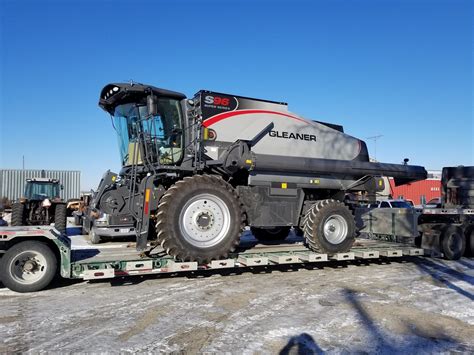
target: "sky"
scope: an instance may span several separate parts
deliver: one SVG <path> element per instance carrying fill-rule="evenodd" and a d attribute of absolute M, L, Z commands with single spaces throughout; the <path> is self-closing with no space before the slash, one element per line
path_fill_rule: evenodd
<path fill-rule="evenodd" d="M 428 169 L 440 169 L 444 166 L 474 165 L 473 72 L 473 2 L 469 0 L 308 0 L 268 1 L 264 0 L 220 1 L 143 1 L 68 0 L 18 1 L 0 0 L 0 168 L 22 168 L 22 156 L 27 169 L 81 170 L 82 190 L 95 188 L 105 170 L 120 171 L 120 163 L 117 140 L 108 115 L 97 106 L 101 88 L 109 82 L 134 81 L 185 93 L 189 98 L 202 89 L 272 100 L 288 102 L 290 111 L 311 119 L 343 125 L 346 133 L 366 141 L 371 155 L 384 163 L 401 163 L 405 158 Z M 379 136 L 376 143 L 367 137 Z"/>

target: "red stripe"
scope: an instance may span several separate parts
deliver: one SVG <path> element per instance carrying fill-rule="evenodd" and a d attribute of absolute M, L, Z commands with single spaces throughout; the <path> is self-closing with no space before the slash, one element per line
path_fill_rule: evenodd
<path fill-rule="evenodd" d="M 306 123 L 309 122 L 305 120 L 296 116 L 291 115 L 276 111 L 262 110 L 238 110 L 236 111 L 232 111 L 218 114 L 204 121 L 203 124 L 204 127 L 208 127 L 222 120 L 239 115 L 254 114 L 271 114 L 283 116 L 299 121 Z"/>

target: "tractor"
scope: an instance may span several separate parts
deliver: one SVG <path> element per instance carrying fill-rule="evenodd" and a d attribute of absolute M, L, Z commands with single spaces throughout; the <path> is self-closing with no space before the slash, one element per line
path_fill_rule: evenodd
<path fill-rule="evenodd" d="M 11 226 L 39 225 L 49 225 L 54 223 L 56 229 L 61 233 L 65 233 L 66 229 L 67 211 L 67 204 L 60 197 L 60 190 L 62 187 L 57 179 L 41 178 L 35 178 L 31 179 L 27 179 L 25 189 L 24 196 L 12 205 Z"/>

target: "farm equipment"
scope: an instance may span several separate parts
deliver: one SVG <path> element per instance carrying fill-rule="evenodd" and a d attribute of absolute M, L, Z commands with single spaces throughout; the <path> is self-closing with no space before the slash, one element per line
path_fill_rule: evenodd
<path fill-rule="evenodd" d="M 60 192 L 61 186 L 59 181 L 55 179 L 43 178 L 27 179 L 24 196 L 20 200 L 12 204 L 11 226 L 24 226 L 47 225 L 54 223 L 57 230 L 63 233 L 66 231 L 67 205 L 60 197 Z"/>
<path fill-rule="evenodd" d="M 264 239 L 282 239 L 292 226 L 303 233 L 308 247 L 316 252 L 337 253 L 348 251 L 354 242 L 356 231 L 353 214 L 344 201 L 347 194 L 356 192 L 367 195 L 369 200 L 375 200 L 376 193 L 384 188 L 382 175 L 393 176 L 397 185 L 427 178 L 424 167 L 370 162 L 365 142 L 346 134 L 341 126 L 305 119 L 288 111 L 286 103 L 256 99 L 201 90 L 189 101 L 183 94 L 146 85 L 132 83 L 106 85 L 100 95 L 99 106 L 110 114 L 118 137 L 122 168 L 119 174 L 108 171 L 101 180 L 90 210 L 99 218 L 103 213 L 112 216 L 129 215 L 133 217 L 137 238 L 137 251 L 148 251 L 147 240 L 151 229 L 156 229 L 156 239 L 151 241 L 151 247 L 161 245 L 167 253 L 178 260 L 203 262 L 225 258 L 238 246 L 241 233 L 245 226 L 250 226 L 258 237 Z"/>

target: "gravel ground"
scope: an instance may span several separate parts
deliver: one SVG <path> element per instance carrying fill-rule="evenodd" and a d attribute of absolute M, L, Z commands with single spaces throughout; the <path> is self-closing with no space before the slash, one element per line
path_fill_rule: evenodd
<path fill-rule="evenodd" d="M 199 352 L 266 353 L 296 354 L 300 353 L 343 352 L 426 353 L 447 351 L 474 352 L 474 260 L 465 258 L 456 262 L 416 257 L 386 263 L 378 261 L 324 264 L 313 270 L 281 268 L 228 275 L 200 275 L 171 277 L 158 276 L 95 282 L 59 280 L 48 290 L 32 294 L 17 294 L 0 286 L 0 353 L 25 352 L 176 352 L 193 354 Z"/>

